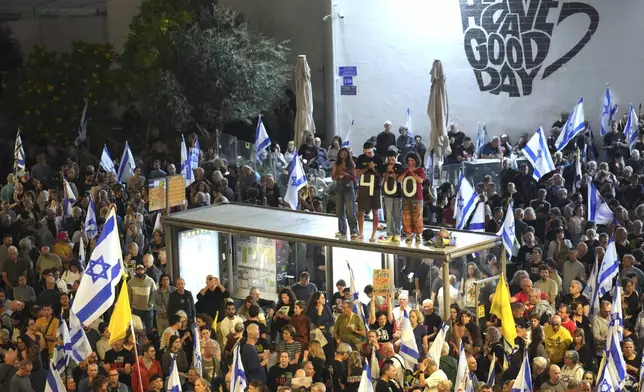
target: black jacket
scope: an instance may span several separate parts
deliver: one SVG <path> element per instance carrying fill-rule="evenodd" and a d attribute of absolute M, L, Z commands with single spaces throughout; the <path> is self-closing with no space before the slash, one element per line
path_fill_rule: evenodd
<path fill-rule="evenodd" d="M 195 306 L 193 297 L 190 291 L 184 290 L 184 294 L 180 294 L 178 291 L 174 291 L 169 295 L 168 304 L 168 315 L 174 314 L 179 310 L 184 310 L 187 315 L 189 324 L 193 322 L 195 318 L 196 314 Z"/>

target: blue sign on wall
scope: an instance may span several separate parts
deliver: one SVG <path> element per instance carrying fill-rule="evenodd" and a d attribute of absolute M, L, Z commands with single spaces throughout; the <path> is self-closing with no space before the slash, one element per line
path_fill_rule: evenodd
<path fill-rule="evenodd" d="M 346 86 L 352 86 L 353 84 L 353 77 L 349 76 L 344 76 L 343 79 L 343 85 Z"/>
<path fill-rule="evenodd" d="M 357 76 L 357 66 L 340 66 L 339 69 L 339 76 L 351 76 L 349 77 Z"/>
<path fill-rule="evenodd" d="M 341 88 L 341 95 L 350 95 L 354 96 L 357 95 L 357 86 L 340 86 Z"/>

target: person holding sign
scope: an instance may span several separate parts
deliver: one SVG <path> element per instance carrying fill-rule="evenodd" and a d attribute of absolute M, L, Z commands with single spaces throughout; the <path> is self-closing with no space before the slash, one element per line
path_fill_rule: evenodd
<path fill-rule="evenodd" d="M 383 187 L 385 208 L 387 227 L 387 238 L 380 241 L 382 243 L 399 243 L 400 239 L 402 220 L 402 196 L 401 187 L 399 181 L 399 177 L 405 170 L 401 163 L 397 162 L 397 152 L 393 150 L 387 151 L 387 158 L 385 170 L 383 175 L 384 181 Z"/>
<path fill-rule="evenodd" d="M 373 228 L 370 242 L 375 242 L 378 225 L 378 211 L 381 207 L 381 178 L 383 170 L 383 163 L 380 157 L 375 155 L 374 146 L 372 142 L 368 141 L 363 144 L 363 154 L 357 158 L 356 167 L 356 174 L 359 178 L 358 197 L 358 218 L 359 238 L 363 238 L 363 231 L 365 214 L 370 211 L 373 213 Z"/>
<path fill-rule="evenodd" d="M 412 151 L 406 155 L 406 159 L 408 167 L 404 173 L 399 177 L 402 187 L 402 204 L 403 230 L 406 235 L 406 242 L 410 244 L 415 235 L 417 241 L 420 242 L 423 229 L 423 189 L 422 184 L 426 177 L 424 168 L 420 167 L 421 163 L 418 154 Z"/>

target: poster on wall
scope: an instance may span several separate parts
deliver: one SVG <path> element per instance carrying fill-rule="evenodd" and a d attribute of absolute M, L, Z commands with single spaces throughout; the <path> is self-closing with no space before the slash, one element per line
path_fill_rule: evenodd
<path fill-rule="evenodd" d="M 236 280 L 235 291 L 235 296 L 240 297 L 246 297 L 251 287 L 256 287 L 263 293 L 275 295 L 276 287 L 276 245 L 274 240 L 262 238 L 243 236 L 239 236 L 235 238 L 235 262 L 234 275 Z"/>

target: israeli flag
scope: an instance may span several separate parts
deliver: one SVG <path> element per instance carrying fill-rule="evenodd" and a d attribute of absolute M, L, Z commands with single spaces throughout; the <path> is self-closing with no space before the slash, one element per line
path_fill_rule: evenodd
<path fill-rule="evenodd" d="M 292 209 L 297 210 L 299 205 L 298 191 L 307 185 L 307 179 L 300 159 L 296 151 L 288 173 L 288 185 L 284 199 L 291 207 Z"/>
<path fill-rule="evenodd" d="M 547 145 L 547 141 L 542 127 L 540 127 L 527 143 L 523 150 L 525 156 L 530 162 L 533 168 L 533 177 L 537 182 L 545 175 L 556 169 L 551 155 Z"/>
<path fill-rule="evenodd" d="M 419 350 L 417 346 L 416 341 L 407 310 L 405 308 L 404 312 L 403 323 L 400 340 L 400 349 L 399 353 L 403 358 L 407 364 L 418 364 L 419 355 Z"/>
<path fill-rule="evenodd" d="M 571 141 L 585 128 L 585 120 L 583 104 L 583 97 L 581 97 L 573 110 L 560 133 L 558 138 L 555 143 L 556 149 L 557 151 L 561 151 Z"/>
<path fill-rule="evenodd" d="M 456 221 L 456 229 L 463 230 L 470 216 L 475 210 L 477 201 L 479 200 L 474 188 L 467 178 L 461 173 L 459 181 L 459 186 L 457 196 L 457 201 L 456 208 L 454 212 L 454 217 Z"/>
<path fill-rule="evenodd" d="M 85 268 L 86 257 L 85 250 L 85 245 L 83 240 L 81 237 L 79 244 L 79 260 L 83 269 Z"/>
<path fill-rule="evenodd" d="M 623 318 L 622 307 L 621 284 L 620 286 L 619 275 L 617 279 L 617 284 L 614 285 L 614 289 L 613 298 L 610 316 L 609 327 L 614 329 L 617 337 L 620 342 L 623 341 L 624 322 Z"/>
<path fill-rule="evenodd" d="M 53 360 L 55 369 L 60 372 L 64 371 L 69 362 L 69 360 L 72 355 L 72 349 L 71 342 L 69 334 L 69 330 L 65 321 L 63 318 L 60 318 L 57 333 L 57 337 L 61 340 L 61 344 L 56 344 L 55 349 L 53 356 Z"/>
<path fill-rule="evenodd" d="M 575 174 L 572 186 L 573 193 L 577 192 L 577 190 L 581 188 L 582 176 L 582 170 L 580 156 L 581 154 L 579 149 L 577 149 L 577 154 L 575 164 Z"/>
<path fill-rule="evenodd" d="M 89 205 L 87 212 L 84 226 L 84 230 L 87 235 L 88 239 L 90 240 L 98 235 L 98 231 L 96 218 L 95 211 L 95 206 L 93 200 L 90 195 Z"/>
<path fill-rule="evenodd" d="M 509 158 L 510 162 L 510 168 L 514 170 L 519 170 L 518 161 L 518 155 L 513 151 L 512 151 Z"/>
<path fill-rule="evenodd" d="M 364 366 L 357 392 L 374 392 L 370 369 L 369 361 L 365 359 L 365 366 Z"/>
<path fill-rule="evenodd" d="M 528 356 L 526 351 L 521 368 L 515 380 L 510 392 L 532 392 L 533 389 L 532 384 L 531 372 L 529 360 Z"/>
<path fill-rule="evenodd" d="M 590 304 L 593 299 L 597 285 L 599 265 L 599 261 L 595 260 L 592 270 L 587 283 L 582 293 L 588 300 Z M 599 308 L 599 303 L 595 302 L 596 307 L 591 304 L 589 312 L 589 316 L 594 316 L 598 314 Z"/>
<path fill-rule="evenodd" d="M 481 125 L 480 121 L 477 124 L 477 135 L 475 148 L 475 152 L 476 156 L 480 156 L 480 152 L 483 146 L 484 146 L 489 142 L 488 139 L 487 131 L 486 126 L 485 124 Z"/>
<path fill-rule="evenodd" d="M 627 376 L 626 365 L 621 348 L 621 344 L 615 328 L 609 328 L 606 344 L 604 363 L 599 372 L 598 383 L 598 390 L 603 391 L 614 391 L 618 392 L 624 390 L 625 381 Z"/>
<path fill-rule="evenodd" d="M 26 158 L 23 145 L 21 139 L 20 132 L 18 131 L 16 136 L 14 148 L 14 174 L 19 175 L 26 170 Z"/>
<path fill-rule="evenodd" d="M 90 325 L 100 317 L 113 305 L 115 298 L 115 287 L 120 281 L 123 273 L 122 266 L 122 254 L 115 211 L 111 210 L 107 217 L 79 286 L 71 309 L 76 315 L 81 323 L 85 325 Z"/>
<path fill-rule="evenodd" d="M 63 203 L 64 211 L 66 217 L 70 217 L 72 215 L 72 211 L 73 205 L 77 200 L 68 181 L 63 176 L 63 181 L 64 199 Z"/>
<path fill-rule="evenodd" d="M 176 354 L 171 354 L 172 360 L 170 374 L 167 381 L 167 385 L 166 392 L 181 392 L 182 390 L 181 384 L 181 380 L 179 376 L 178 368 L 176 362 Z"/>
<path fill-rule="evenodd" d="M 259 116 L 257 125 L 256 130 L 256 136 L 255 140 L 256 154 L 257 161 L 262 162 L 262 154 L 263 150 L 269 147 L 271 143 L 271 140 L 262 121 L 261 116 Z"/>
<path fill-rule="evenodd" d="M 126 142 L 120 163 L 117 175 L 117 181 L 121 183 L 128 183 L 129 178 L 133 176 L 135 167 L 135 163 L 134 158 L 129 146 L 128 142 Z"/>
<path fill-rule="evenodd" d="M 117 174 L 113 161 L 105 144 L 104 146 L 100 161 L 100 165 L 106 172 L 111 173 Z"/>
<path fill-rule="evenodd" d="M 476 208 L 473 214 L 468 226 L 468 230 L 478 232 L 485 232 L 485 214 L 486 204 L 481 201 L 477 201 Z"/>
<path fill-rule="evenodd" d="M 349 147 L 350 145 L 350 141 L 349 141 L 351 133 L 354 127 L 355 121 L 353 118 L 348 132 L 345 140 L 343 141 L 342 146 L 343 147 Z"/>
<path fill-rule="evenodd" d="M 70 310 L 70 326 L 71 359 L 73 359 L 76 364 L 79 364 L 89 356 L 93 351 L 81 323 L 76 315 Z"/>
<path fill-rule="evenodd" d="M 593 285 L 592 295 L 590 299 L 590 312 L 597 315 L 599 311 L 601 298 L 611 290 L 613 286 L 613 281 L 619 271 L 620 261 L 616 249 L 614 237 L 609 240 L 603 259 L 599 265 L 598 271 L 595 276 L 595 281 Z"/>
<path fill-rule="evenodd" d="M 610 209 L 608 205 L 600 194 L 592 181 L 588 181 L 588 221 L 594 222 L 598 225 L 605 225 L 614 223 L 615 219 L 614 213 Z"/>
<path fill-rule="evenodd" d="M 347 266 L 349 271 L 350 277 L 349 275 L 350 281 L 350 289 L 352 294 L 353 310 L 356 314 L 360 316 L 366 328 L 368 325 L 367 320 L 363 310 L 364 310 L 360 298 L 361 292 L 357 290 L 356 286 L 353 272 L 350 265 L 349 261 L 347 261 Z"/>
<path fill-rule="evenodd" d="M 75 141 L 75 145 L 78 146 L 82 142 L 86 140 L 87 136 L 87 122 L 88 124 L 87 116 L 88 104 L 88 100 L 86 97 L 84 108 L 81 117 L 79 126 L 78 135 Z"/>
<path fill-rule="evenodd" d="M 244 392 L 247 386 L 247 380 L 243 364 L 241 359 L 241 355 L 240 350 L 241 345 L 237 343 L 233 351 L 232 374 L 231 382 L 229 390 L 231 392 Z"/>
<path fill-rule="evenodd" d="M 497 235 L 501 237 L 503 244 L 508 254 L 511 258 L 513 253 L 514 244 L 516 240 L 515 231 L 515 222 L 513 208 L 513 203 L 511 200 L 504 219 L 503 225 Z"/>
<path fill-rule="evenodd" d="M 49 370 L 48 370 L 46 379 L 46 383 L 44 391 L 47 392 L 65 392 L 67 391 L 66 387 L 61 378 L 59 372 L 55 368 L 55 364 L 52 362 L 50 362 Z"/>
<path fill-rule="evenodd" d="M 627 121 L 625 127 L 624 132 L 626 140 L 630 147 L 630 149 L 633 149 L 638 140 L 639 136 L 639 121 L 632 104 L 630 104 L 630 107 Z"/>
<path fill-rule="evenodd" d="M 604 96 L 600 126 L 600 134 L 602 137 L 610 132 L 610 124 L 618 110 L 618 106 L 613 95 L 611 90 L 608 84 Z"/>
<path fill-rule="evenodd" d="M 189 156 L 190 166 L 193 170 L 199 167 L 199 156 L 201 151 L 200 146 L 198 139 L 195 139 L 195 142 L 194 147 L 189 148 Z"/>
<path fill-rule="evenodd" d="M 495 355 L 493 353 L 493 357 L 491 362 L 489 372 L 488 370 L 487 384 L 491 387 L 493 387 L 495 383 L 496 373 L 496 367 L 497 359 Z"/>
<path fill-rule="evenodd" d="M 193 323 L 191 327 L 192 331 L 193 339 L 193 356 L 192 367 L 196 369 L 200 377 L 202 377 L 203 371 L 203 361 L 201 353 L 201 345 L 199 329 L 197 324 Z"/>
<path fill-rule="evenodd" d="M 181 160 L 181 167 L 180 173 L 184 176 L 186 183 L 186 187 L 190 186 L 195 180 L 194 178 L 194 174 L 192 170 L 190 160 L 188 154 L 188 149 L 187 149 L 184 136 L 182 134 L 182 139 L 180 148 Z"/>
<path fill-rule="evenodd" d="M 440 361 L 443 345 L 446 340 L 446 335 L 449 328 L 449 324 L 443 323 L 440 330 L 438 332 L 428 351 L 427 355 L 431 358 L 437 363 L 441 362 Z"/>
<path fill-rule="evenodd" d="M 459 357 L 457 367 L 457 375 L 456 375 L 454 391 L 465 391 L 467 384 L 467 379 L 469 376 L 469 370 L 465 353 L 464 346 L 463 342 L 461 340 L 459 352 Z"/>
<path fill-rule="evenodd" d="M 410 110 L 411 109 L 407 108 L 406 118 L 405 127 L 407 128 L 408 132 L 408 136 L 409 136 L 413 137 L 412 126 L 412 121 L 411 117 Z"/>

